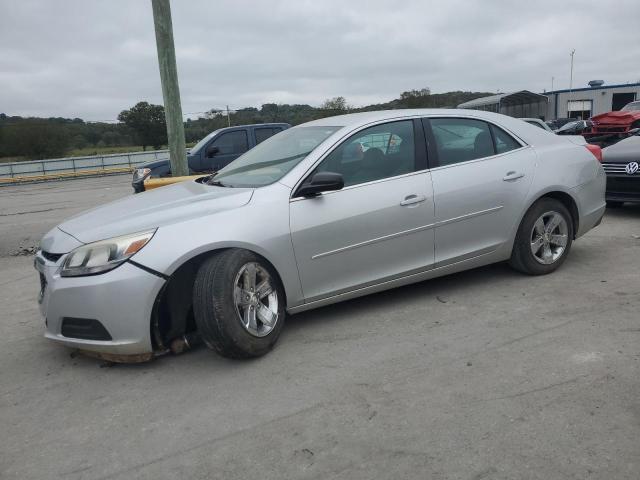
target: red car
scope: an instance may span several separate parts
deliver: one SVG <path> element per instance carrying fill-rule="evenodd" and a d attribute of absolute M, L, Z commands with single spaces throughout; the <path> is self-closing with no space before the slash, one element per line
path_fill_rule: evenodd
<path fill-rule="evenodd" d="M 626 105 L 619 111 L 613 111 L 594 116 L 590 118 L 593 124 L 590 129 L 581 133 L 588 140 L 593 137 L 597 137 L 610 135 L 614 135 L 620 138 L 628 136 L 630 130 L 640 127 L 640 101 L 634 101 Z"/>

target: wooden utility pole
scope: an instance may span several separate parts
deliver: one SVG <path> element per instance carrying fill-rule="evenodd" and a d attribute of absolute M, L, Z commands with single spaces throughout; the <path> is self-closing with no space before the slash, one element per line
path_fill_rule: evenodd
<path fill-rule="evenodd" d="M 186 155 L 184 128 L 179 89 L 170 6 L 170 0 L 151 0 L 153 12 L 158 59 L 164 103 L 172 176 L 184 176 L 189 174 Z"/>

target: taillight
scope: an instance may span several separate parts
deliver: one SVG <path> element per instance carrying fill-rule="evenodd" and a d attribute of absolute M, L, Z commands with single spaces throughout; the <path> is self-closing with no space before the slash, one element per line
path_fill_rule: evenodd
<path fill-rule="evenodd" d="M 602 151 L 600 147 L 596 145 L 590 144 L 586 144 L 585 146 L 595 157 L 599 162 L 602 162 Z"/>

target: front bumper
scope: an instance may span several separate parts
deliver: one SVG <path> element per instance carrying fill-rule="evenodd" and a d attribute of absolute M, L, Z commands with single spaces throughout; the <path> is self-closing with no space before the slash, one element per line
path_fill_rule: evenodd
<path fill-rule="evenodd" d="M 134 172 L 131 184 L 134 190 L 134 193 L 140 193 L 145 191 L 144 184 L 144 180 L 149 177 L 148 176 L 142 177 L 138 176 L 137 171 L 134 171 Z"/>
<path fill-rule="evenodd" d="M 608 201 L 640 203 L 640 174 L 630 175 L 623 175 L 607 174 L 606 200 Z"/>
<path fill-rule="evenodd" d="M 151 318 L 155 300 L 165 282 L 164 279 L 126 262 L 113 270 L 99 275 L 79 277 L 61 277 L 59 271 L 65 256 L 53 262 L 44 258 L 39 251 L 33 263 L 41 276 L 42 289 L 39 298 L 39 307 L 46 324 L 45 337 L 67 346 L 98 354 L 107 354 L 115 357 L 124 356 L 150 356 L 154 353 L 151 338 Z M 110 340 L 93 340 L 85 338 L 73 338 L 67 331 L 63 334 L 63 322 L 68 326 L 70 318 L 74 322 L 85 320 L 98 321 L 108 333 Z"/>

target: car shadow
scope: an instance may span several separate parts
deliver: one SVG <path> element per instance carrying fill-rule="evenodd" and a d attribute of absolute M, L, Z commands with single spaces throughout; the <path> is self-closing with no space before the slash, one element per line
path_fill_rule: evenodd
<path fill-rule="evenodd" d="M 636 218 L 640 217 L 640 204 L 633 204 L 627 203 L 620 207 L 612 208 L 609 207 L 606 209 L 605 216 L 615 218 L 625 219 L 632 218 Z"/>
<path fill-rule="evenodd" d="M 422 302 L 426 305 L 439 306 L 443 304 L 455 304 L 460 298 L 464 298 L 470 290 L 488 283 L 497 286 L 522 282 L 524 290 L 532 277 L 513 270 L 506 262 L 500 262 L 407 285 L 371 294 L 304 312 L 287 316 L 286 325 L 279 343 L 283 343 L 316 324 L 338 323 L 349 319 L 357 315 L 376 315 L 382 312 L 395 312 L 405 310 L 408 306 Z M 265 357 L 240 361 L 214 355 L 203 345 L 199 345 L 192 350 L 180 355 L 169 354 L 160 356 L 157 360 L 177 360 L 181 357 L 189 357 L 189 363 L 211 362 L 212 356 L 221 368 L 244 369 L 243 365 L 248 366 L 255 362 L 263 362 Z M 97 365 L 103 368 L 116 367 L 134 372 L 157 368 L 166 362 L 149 362 L 137 364 L 115 364 L 79 355 L 73 364 Z M 580 264 L 588 258 L 588 250 L 584 250 L 575 245 L 563 268 L 571 267 L 574 263 Z M 640 206 L 633 206 L 629 208 L 607 210 L 607 215 L 615 216 L 619 218 L 634 218 L 640 215 Z"/>
<path fill-rule="evenodd" d="M 287 318 L 287 327 L 283 333 L 291 332 L 317 322 L 338 321 L 354 314 L 364 314 L 378 312 L 383 308 L 387 310 L 401 309 L 419 300 L 426 300 L 446 304 L 453 295 L 457 296 L 462 292 L 475 285 L 497 280 L 510 282 L 518 278 L 528 277 L 515 271 L 505 262 L 501 262 L 482 267 L 451 274 L 364 296 L 293 315 Z"/>

